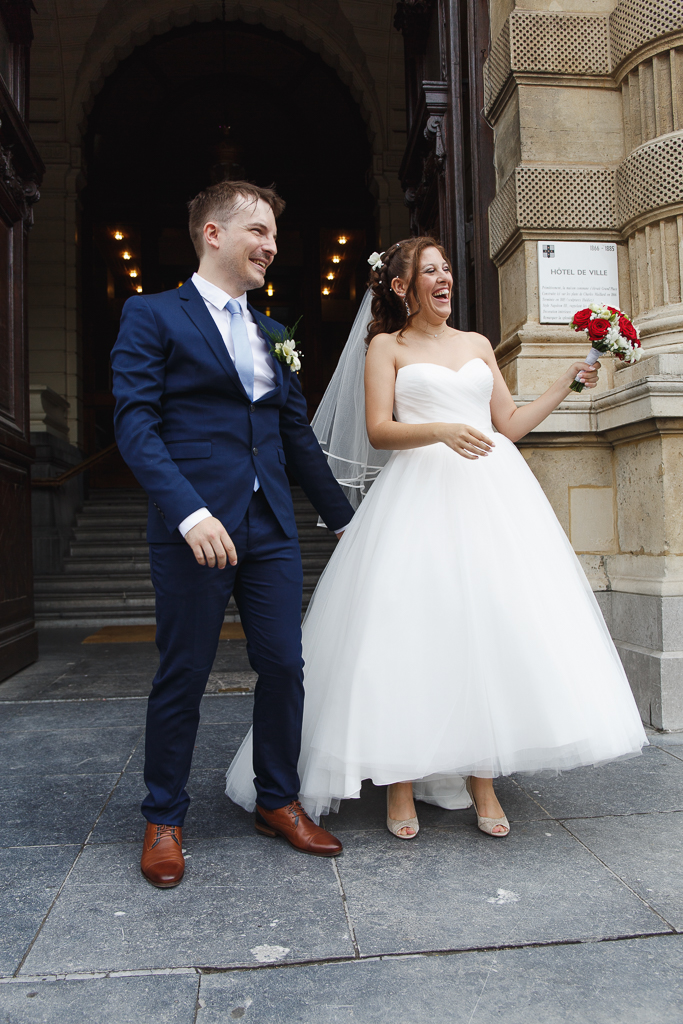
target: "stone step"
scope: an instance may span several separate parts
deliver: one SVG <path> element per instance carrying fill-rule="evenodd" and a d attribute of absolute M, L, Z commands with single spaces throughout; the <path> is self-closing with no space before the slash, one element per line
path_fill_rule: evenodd
<path fill-rule="evenodd" d="M 68 556 L 61 575 L 37 577 L 35 583 L 36 618 L 40 621 L 99 621 L 124 622 L 128 619 L 154 618 L 154 592 L 149 573 L 148 546 L 146 539 L 147 500 L 140 490 L 93 492 L 77 515 Z M 292 490 L 304 571 L 304 582 L 302 610 L 306 608 L 320 575 L 336 545 L 333 535 L 317 526 L 318 516 L 299 487 Z M 225 616 L 230 619 L 238 619 L 237 609 L 232 599 Z"/>

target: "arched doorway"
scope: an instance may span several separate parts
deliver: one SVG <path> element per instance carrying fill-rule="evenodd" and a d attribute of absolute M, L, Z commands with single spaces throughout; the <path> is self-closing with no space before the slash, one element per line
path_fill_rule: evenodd
<path fill-rule="evenodd" d="M 86 185 L 82 193 L 82 316 L 85 444 L 88 455 L 113 442 L 110 354 L 124 301 L 137 290 L 153 292 L 175 287 L 197 268 L 187 231 L 186 202 L 210 181 L 243 177 L 268 186 L 273 180 L 288 204 L 279 224 L 279 253 L 263 290 L 250 294 L 251 302 L 288 324 L 303 314 L 300 332 L 305 357 L 301 383 L 313 411 L 334 368 L 361 297 L 367 272 L 366 255 L 374 246 L 374 201 L 368 187 L 371 150 L 366 126 L 349 91 L 323 59 L 280 33 L 238 22 L 213 22 L 170 31 L 138 48 L 109 76 L 90 113 L 85 142 Z M 115 458 L 91 473 L 91 486 L 129 485 L 131 481 Z"/>

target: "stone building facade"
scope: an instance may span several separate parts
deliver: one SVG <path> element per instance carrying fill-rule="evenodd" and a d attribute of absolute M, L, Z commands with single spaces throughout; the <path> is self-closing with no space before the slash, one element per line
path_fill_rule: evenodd
<path fill-rule="evenodd" d="M 226 19 L 278 32 L 319 56 L 347 87 L 366 125 L 370 159 L 366 181 L 375 200 L 376 239 L 379 250 L 409 232 L 409 215 L 399 174 L 407 143 L 403 40 L 393 25 L 398 6 L 404 26 L 410 15 L 447 26 L 449 11 L 466 34 L 468 17 L 488 22 L 490 39 L 479 81 L 465 85 L 482 93 L 481 128 L 492 129 L 495 194 L 488 208 L 477 211 L 488 228 L 486 259 L 496 264 L 479 304 L 500 311 L 499 361 L 518 403 L 530 400 L 556 379 L 568 360 L 584 356 L 586 344 L 566 327 L 539 322 L 537 240 L 610 241 L 619 249 L 620 304 L 640 325 L 645 357 L 636 366 L 619 369 L 607 358 L 599 391 L 573 396 L 522 443 L 522 450 L 549 497 L 584 566 L 622 656 L 644 718 L 658 728 L 683 729 L 683 51 L 683 9 L 680 0 L 494 0 L 402 0 L 204 0 L 35 0 L 31 80 L 31 132 L 46 167 L 30 250 L 30 354 L 32 431 L 46 465 L 66 469 L 83 451 L 83 357 L 80 196 L 86 184 L 83 141 L 97 96 L 128 56 L 153 39 L 194 24 Z M 455 59 L 439 27 L 426 44 L 439 49 L 430 78 L 451 76 Z M 44 543 L 63 550 L 68 509 L 44 514 Z M 442 139 L 446 163 L 461 124 L 447 104 L 432 137 Z M 580 658 L 580 637 L 567 637 L 567 656 Z"/>
<path fill-rule="evenodd" d="M 597 594 L 633 686 L 644 720 L 664 729 L 683 729 L 683 230 L 683 7 L 678 0 L 562 0 L 521 2 L 491 0 L 491 48 L 485 71 L 486 118 L 494 125 L 497 192 L 489 211 L 491 254 L 499 268 L 501 340 L 496 354 L 518 402 L 538 394 L 555 378 L 566 359 L 584 355 L 583 335 L 539 322 L 537 240 L 548 239 L 615 242 L 619 253 L 620 303 L 640 327 L 644 358 L 634 366 L 606 365 L 599 391 L 571 398 L 521 444 L 525 457 L 549 496 Z M 568 638 L 568 657 L 574 645 L 580 650 L 580 638 Z"/>

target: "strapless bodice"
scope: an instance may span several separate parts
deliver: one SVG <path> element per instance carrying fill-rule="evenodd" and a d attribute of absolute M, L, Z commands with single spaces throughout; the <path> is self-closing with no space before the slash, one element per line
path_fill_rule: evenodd
<path fill-rule="evenodd" d="M 493 376 L 489 367 L 483 359 L 477 357 L 468 361 L 458 372 L 440 364 L 428 363 L 414 363 L 405 365 L 398 370 L 395 387 L 394 415 L 398 421 L 408 423 L 445 422 L 465 423 L 483 431 L 491 431 L 490 401 L 493 385 Z"/>

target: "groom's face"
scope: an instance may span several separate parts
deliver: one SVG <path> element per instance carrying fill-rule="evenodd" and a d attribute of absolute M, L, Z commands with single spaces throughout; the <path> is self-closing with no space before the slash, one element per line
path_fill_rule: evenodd
<path fill-rule="evenodd" d="M 248 199 L 239 204 L 225 223 L 219 226 L 217 259 L 222 269 L 242 292 L 263 287 L 267 268 L 272 262 L 277 252 L 276 239 L 277 232 L 274 214 L 268 203 L 260 199 L 256 202 Z"/>

